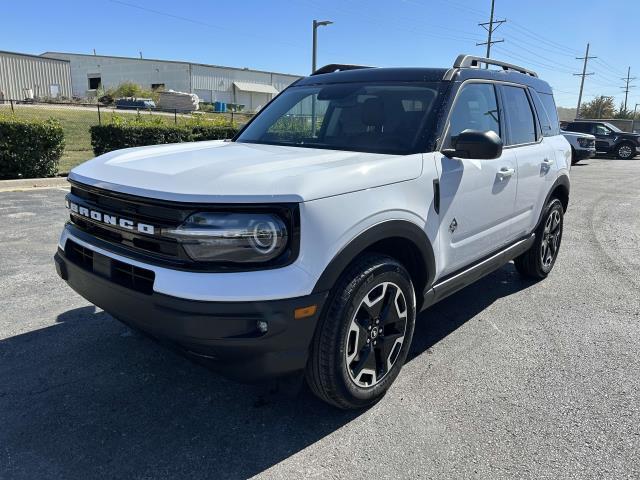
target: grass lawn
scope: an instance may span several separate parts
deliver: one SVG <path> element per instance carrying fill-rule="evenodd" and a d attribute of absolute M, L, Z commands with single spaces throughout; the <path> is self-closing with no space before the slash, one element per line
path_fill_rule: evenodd
<path fill-rule="evenodd" d="M 20 118 L 44 120 L 51 117 L 57 119 L 64 128 L 66 148 L 59 165 L 59 173 L 63 174 L 82 162 L 94 157 L 91 145 L 91 139 L 89 129 L 92 125 L 99 124 L 97 107 L 85 107 L 73 105 L 40 104 L 28 105 L 16 104 L 14 108 L 14 114 Z M 135 115 L 136 111 L 106 109 L 101 107 L 101 121 L 105 122 L 110 120 L 113 115 Z M 151 114 L 146 112 L 140 114 L 159 118 L 167 124 L 174 124 L 176 120 L 173 114 L 157 113 Z M 230 121 L 230 114 L 215 114 L 203 113 L 204 118 L 219 119 L 221 115 Z M 240 123 L 245 123 L 251 116 L 236 114 L 234 120 Z M 178 124 L 187 122 L 191 116 L 178 114 L 177 119 Z M 0 104 L 0 112 L 10 112 L 10 104 Z"/>

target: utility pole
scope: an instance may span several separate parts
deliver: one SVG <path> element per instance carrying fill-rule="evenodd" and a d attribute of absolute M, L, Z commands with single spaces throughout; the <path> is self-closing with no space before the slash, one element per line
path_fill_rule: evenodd
<path fill-rule="evenodd" d="M 589 73 L 586 73 L 587 63 L 589 59 L 598 58 L 594 56 L 589 56 L 590 43 L 587 43 L 585 57 L 575 57 L 579 60 L 584 60 L 582 74 L 574 74 L 574 76 L 581 76 L 581 80 L 577 107 L 576 114 L 576 118 L 580 118 L 580 110 L 583 92 L 585 76 L 589 75 L 593 75 L 593 72 Z"/>
<path fill-rule="evenodd" d="M 628 110 L 627 109 L 627 104 L 629 91 L 631 88 L 635 88 L 635 86 L 629 86 L 630 82 L 636 79 L 636 77 L 630 77 L 630 65 L 628 68 L 627 78 L 622 78 L 621 80 L 625 81 L 625 87 L 622 87 L 625 94 L 624 107 L 624 111 Z"/>
<path fill-rule="evenodd" d="M 491 7 L 490 18 L 488 22 L 479 23 L 478 25 L 484 28 L 487 32 L 487 42 L 476 43 L 476 46 L 486 45 L 486 58 L 490 58 L 491 46 L 496 43 L 504 42 L 504 39 L 497 40 L 493 40 L 493 32 L 501 25 L 506 22 L 506 19 L 498 20 L 494 20 L 495 0 L 491 0 Z M 488 68 L 488 65 L 485 65 L 485 68 Z"/>

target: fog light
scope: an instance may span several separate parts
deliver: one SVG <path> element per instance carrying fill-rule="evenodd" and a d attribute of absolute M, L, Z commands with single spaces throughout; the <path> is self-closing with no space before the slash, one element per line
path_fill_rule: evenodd
<path fill-rule="evenodd" d="M 265 333 L 268 331 L 268 324 L 266 321 L 260 320 L 258 321 L 257 322 L 257 328 L 260 332 L 264 334 Z"/>

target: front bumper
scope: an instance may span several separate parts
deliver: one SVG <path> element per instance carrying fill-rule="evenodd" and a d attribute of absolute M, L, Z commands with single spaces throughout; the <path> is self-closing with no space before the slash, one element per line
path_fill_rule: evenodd
<path fill-rule="evenodd" d="M 595 146 L 594 148 L 584 149 L 575 149 L 575 153 L 576 161 L 592 158 L 596 155 L 596 151 Z"/>
<path fill-rule="evenodd" d="M 170 296 L 153 291 L 146 294 L 118 284 L 110 279 L 109 257 L 98 254 L 93 260 L 95 268 L 91 263 L 80 265 L 70 259 L 66 252 L 59 248 L 54 258 L 58 274 L 69 286 L 86 299 L 118 319 L 162 340 L 167 340 L 188 354 L 197 357 L 226 376 L 242 381 L 255 381 L 265 378 L 287 375 L 303 370 L 306 364 L 308 352 L 318 319 L 328 292 L 288 299 L 263 301 L 219 302 L 191 300 Z M 294 319 L 294 309 L 317 305 L 316 313 L 306 318 Z M 262 333 L 257 322 L 267 322 L 267 332 Z"/>

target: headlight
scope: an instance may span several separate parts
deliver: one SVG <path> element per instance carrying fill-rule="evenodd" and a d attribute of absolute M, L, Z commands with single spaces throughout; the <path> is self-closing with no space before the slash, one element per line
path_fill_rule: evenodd
<path fill-rule="evenodd" d="M 192 214 L 182 225 L 175 229 L 164 230 L 163 234 L 180 242 L 189 257 L 197 261 L 246 263 L 271 261 L 282 254 L 286 248 L 288 236 L 285 224 L 276 214 L 262 213 L 205 212 Z"/>
<path fill-rule="evenodd" d="M 587 138 L 584 138 L 580 137 L 577 139 L 580 146 L 584 148 L 586 148 L 590 146 L 591 140 Z"/>

